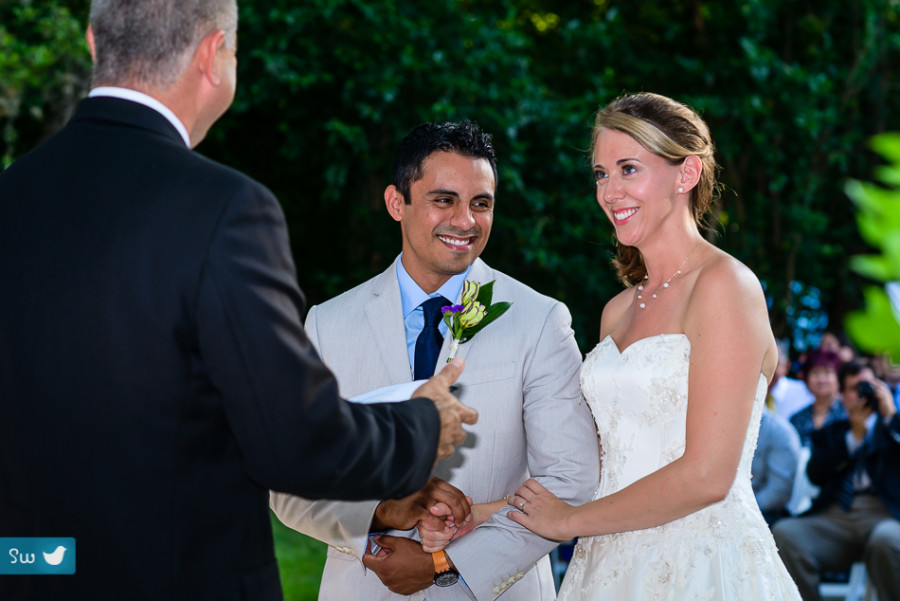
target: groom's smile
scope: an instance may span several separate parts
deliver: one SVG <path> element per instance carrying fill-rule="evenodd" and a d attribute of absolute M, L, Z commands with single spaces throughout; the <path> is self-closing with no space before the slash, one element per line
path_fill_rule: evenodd
<path fill-rule="evenodd" d="M 465 251 L 469 250 L 477 238 L 477 236 L 453 236 L 445 234 L 437 234 L 438 239 L 445 243 L 452 250 L 461 250 Z"/>

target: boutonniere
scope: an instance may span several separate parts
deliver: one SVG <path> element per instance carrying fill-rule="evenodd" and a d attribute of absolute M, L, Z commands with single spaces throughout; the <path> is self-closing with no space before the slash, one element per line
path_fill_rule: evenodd
<path fill-rule="evenodd" d="M 448 358 L 448 362 L 456 356 L 459 345 L 468 341 L 478 332 L 503 314 L 512 306 L 510 302 L 500 302 L 491 304 L 494 281 L 483 284 L 465 280 L 461 297 L 461 304 L 442 307 L 443 319 L 448 327 L 452 337 Z"/>

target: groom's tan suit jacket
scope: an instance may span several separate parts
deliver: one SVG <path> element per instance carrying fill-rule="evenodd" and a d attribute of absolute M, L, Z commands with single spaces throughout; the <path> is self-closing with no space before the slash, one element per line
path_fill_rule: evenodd
<path fill-rule="evenodd" d="M 581 357 L 571 327 L 571 317 L 565 306 L 492 269 L 479 259 L 473 265 L 466 279 L 482 283 L 494 280 L 493 302 L 512 301 L 510 310 L 458 349 L 467 363 L 458 383 L 458 399 L 479 411 L 478 424 L 469 427 L 466 441 L 450 459 L 437 464 L 433 474 L 446 480 L 479 503 L 510 496 L 528 477 L 535 477 L 558 496 L 572 503 L 588 502 L 599 478 L 598 445 L 590 411 L 581 397 L 579 380 Z M 410 382 L 411 374 L 395 262 L 386 272 L 309 311 L 305 327 L 324 361 L 335 373 L 343 396 L 350 397 L 387 385 Z M 547 555 L 556 545 L 507 519 L 508 506 L 468 535 L 453 542 L 446 549 L 472 594 L 461 583 L 445 588 L 433 586 L 412 597 L 439 600 L 493 599 L 502 594 L 504 600 L 550 601 L 556 597 Z M 320 589 L 319 600 L 405 599 L 391 592 L 361 562 L 377 501 L 351 502 L 309 501 L 295 496 L 272 493 L 272 507 L 285 525 L 330 544 Z M 446 362 L 450 336 L 446 336 L 437 366 Z M 415 531 L 389 533 L 400 536 L 414 536 Z"/>

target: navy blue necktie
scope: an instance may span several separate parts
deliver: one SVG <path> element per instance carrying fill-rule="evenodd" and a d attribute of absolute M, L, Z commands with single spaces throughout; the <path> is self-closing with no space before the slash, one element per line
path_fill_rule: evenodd
<path fill-rule="evenodd" d="M 849 513 L 856 495 L 855 484 L 857 475 L 862 473 L 864 466 L 863 460 L 864 456 L 865 442 L 850 458 L 853 463 L 853 467 L 849 472 L 843 482 L 841 488 L 838 492 L 838 505 L 841 510 Z"/>
<path fill-rule="evenodd" d="M 852 470 L 844 479 L 841 487 L 838 491 L 838 507 L 844 512 L 849 512 L 855 497 L 855 486 L 854 482 L 855 470 Z"/>
<path fill-rule="evenodd" d="M 437 360 L 443 341 L 443 337 L 438 329 L 438 325 L 442 317 L 441 308 L 452 304 L 441 295 L 427 300 L 420 305 L 423 309 L 424 317 L 424 326 L 416 341 L 414 359 L 414 379 L 421 379 L 430 378 L 434 373 Z"/>

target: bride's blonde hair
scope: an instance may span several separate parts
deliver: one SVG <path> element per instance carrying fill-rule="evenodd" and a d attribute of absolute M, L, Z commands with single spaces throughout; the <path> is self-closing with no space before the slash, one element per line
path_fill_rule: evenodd
<path fill-rule="evenodd" d="M 701 117 L 690 107 L 662 95 L 651 93 L 637 93 L 619 97 L 598 112 L 592 135 L 591 152 L 592 156 L 601 129 L 610 129 L 620 131 L 629 135 L 649 151 L 663 158 L 673 165 L 679 165 L 689 156 L 697 156 L 703 165 L 698 184 L 690 191 L 690 208 L 695 222 L 700 226 L 704 224 L 704 217 L 718 196 L 716 177 L 717 166 L 714 156 L 715 149 L 710 136 L 708 127 Z M 613 262 L 618 276 L 627 285 L 633 285 L 643 279 L 647 272 L 638 248 L 617 243 L 617 255 Z"/>

